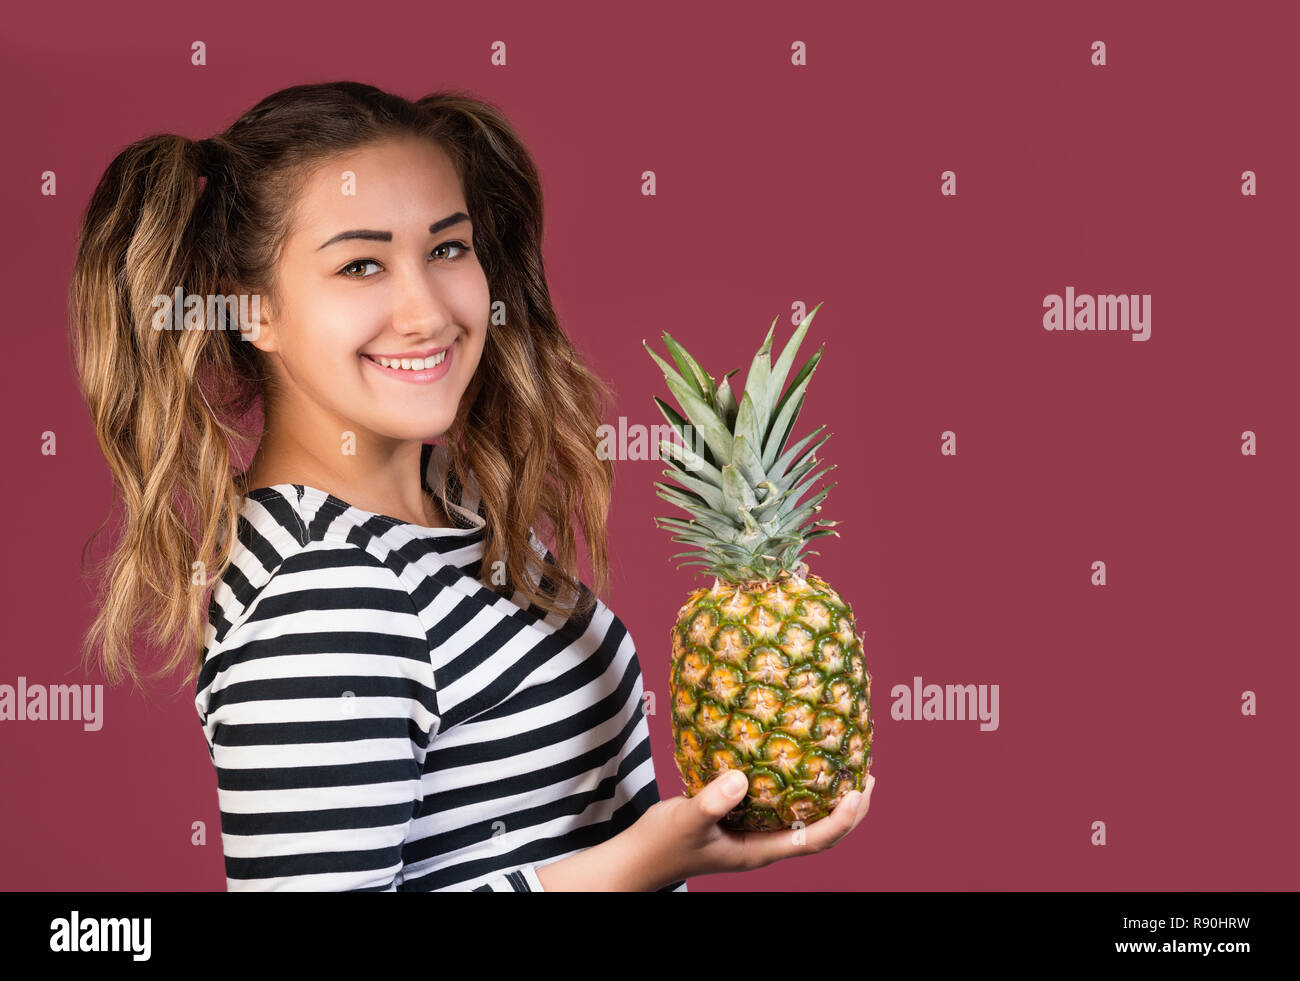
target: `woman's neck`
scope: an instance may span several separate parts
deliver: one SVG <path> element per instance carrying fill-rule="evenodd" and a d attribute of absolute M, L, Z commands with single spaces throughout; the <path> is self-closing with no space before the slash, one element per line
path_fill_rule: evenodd
<path fill-rule="evenodd" d="M 422 441 L 386 441 L 362 446 L 359 439 L 354 453 L 321 454 L 299 438 L 287 437 L 273 429 L 268 428 L 244 476 L 243 485 L 247 490 L 279 484 L 297 484 L 317 488 L 359 509 L 427 527 L 454 527 L 438 500 L 423 489 L 420 466 L 423 448 Z"/>

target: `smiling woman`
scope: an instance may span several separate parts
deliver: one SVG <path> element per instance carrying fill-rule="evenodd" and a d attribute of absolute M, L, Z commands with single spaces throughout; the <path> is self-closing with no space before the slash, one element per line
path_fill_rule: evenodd
<path fill-rule="evenodd" d="M 417 462 L 421 443 L 451 430 L 484 351 L 491 302 L 485 270 L 467 244 L 473 229 L 460 179 L 449 154 L 427 137 L 382 138 L 327 157 L 307 168 L 276 269 L 277 295 L 262 316 L 254 347 L 265 354 L 275 395 L 268 403 L 265 432 L 245 480 L 249 488 L 283 482 L 315 483 L 366 509 L 427 524 L 429 503 L 419 486 Z M 340 454 L 346 432 L 349 454 Z"/>
<path fill-rule="evenodd" d="M 185 665 L 215 770 L 229 889 L 408 891 L 602 888 L 682 890 L 683 826 L 644 831 L 658 800 L 637 654 L 625 627 L 602 602 L 612 465 L 598 455 L 596 435 L 609 394 L 560 330 L 543 276 L 541 184 L 525 147 L 493 106 L 454 92 L 411 101 L 354 82 L 292 87 L 268 97 L 212 140 L 154 135 L 119 152 L 99 182 L 85 216 L 69 300 L 77 376 L 125 512 L 123 533 L 102 572 L 103 605 L 86 638 L 111 681 L 140 680 L 130 641 L 142 626 L 172 647 L 161 674 Z M 201 296 L 252 293 L 260 298 L 257 329 L 158 331 L 151 326 L 150 298 L 179 290 Z M 590 554 L 595 590 L 578 579 L 578 533 Z"/>

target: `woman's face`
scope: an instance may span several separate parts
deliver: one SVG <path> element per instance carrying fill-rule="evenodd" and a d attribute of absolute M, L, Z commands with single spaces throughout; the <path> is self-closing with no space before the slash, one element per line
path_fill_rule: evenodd
<path fill-rule="evenodd" d="M 457 173 L 444 151 L 431 141 L 410 137 L 374 144 L 337 156 L 313 172 L 296 204 L 278 270 L 279 307 L 264 313 L 255 345 L 269 356 L 277 382 L 275 420 L 305 438 L 312 432 L 321 440 L 341 439 L 351 430 L 358 441 L 429 440 L 447 432 L 481 357 L 490 313 L 489 286 L 473 248 L 472 228 Z"/>

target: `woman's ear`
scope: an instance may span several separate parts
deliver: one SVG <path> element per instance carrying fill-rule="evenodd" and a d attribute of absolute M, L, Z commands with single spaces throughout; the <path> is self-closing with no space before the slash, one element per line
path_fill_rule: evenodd
<path fill-rule="evenodd" d="M 265 353 L 271 353 L 278 350 L 275 328 L 277 321 L 267 296 L 257 292 L 241 290 L 237 292 L 240 312 L 239 329 L 243 340 L 252 344 L 259 350 Z"/>

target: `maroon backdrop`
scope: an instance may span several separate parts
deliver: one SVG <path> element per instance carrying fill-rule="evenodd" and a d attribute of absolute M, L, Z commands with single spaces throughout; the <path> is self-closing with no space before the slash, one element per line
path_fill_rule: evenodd
<path fill-rule="evenodd" d="M 6 11 L 0 50 L 10 136 L 3 155 L 8 346 L 0 404 L 6 424 L 3 684 L 104 683 L 81 672 L 77 648 L 93 604 L 77 567 L 81 546 L 109 509 L 110 480 L 73 382 L 64 312 L 78 219 L 100 174 L 122 146 L 157 130 L 208 137 L 269 92 L 295 83 L 355 78 L 411 96 L 462 87 L 501 104 L 534 152 L 547 189 L 547 271 L 563 324 L 616 391 L 629 425 L 661 422 L 650 398 L 666 387 L 640 343 L 670 329 L 715 374 L 746 365 L 775 315 L 782 344 L 800 310 L 824 301 L 804 349 L 827 345 L 796 435 L 825 422 L 835 434 L 821 454 L 839 467 L 823 515 L 843 522 L 811 564 L 855 606 L 874 680 L 877 790 L 869 818 L 836 850 L 747 874 L 692 879 L 692 890 L 1276 889 L 1297 887 L 1295 554 L 1297 455 L 1294 284 L 1300 153 L 1294 119 L 1297 19 L 1293 4 L 1178 5 L 997 3 L 659 5 L 633 9 L 519 3 L 399 9 L 313 2 L 291 10 L 239 0 L 203 10 L 166 3 L 18 5 Z M 215 781 L 188 686 L 157 685 L 153 699 L 107 687 L 100 731 L 72 722 L 0 721 L 4 795 L 0 879 L 3 889 L 223 889 L 224 881 Z M 652 493 L 661 463 L 620 460 L 609 536 L 615 568 L 609 603 L 630 628 L 659 711 L 650 720 L 661 793 L 679 794 L 667 710 L 668 629 L 695 580 L 650 516 L 675 513 Z M 1070 287 L 1080 294 L 1150 294 L 1151 337 L 1043 330 L 1043 299 Z M 891 688 L 923 683 L 999 685 L 999 725 L 893 719 Z M 206 42 L 207 67 L 190 65 L 192 41 Z M 57 195 L 41 194 L 43 172 L 57 174 Z M 57 433 L 57 455 L 40 452 L 45 431 Z M 506 44 L 507 65 L 491 64 L 493 42 Z M 1093 585 L 1092 563 L 1106 563 L 1107 585 Z M 956 196 L 941 194 L 944 171 L 956 174 Z M 658 193 L 642 195 L 643 172 L 654 171 Z M 958 454 L 941 453 L 944 432 L 956 433 Z M 1243 195 L 1243 172 L 1257 174 L 1257 194 Z M 1093 42 L 1106 42 L 1106 65 L 1093 65 Z M 1257 694 L 1258 714 L 1242 713 L 1244 692 Z"/>

